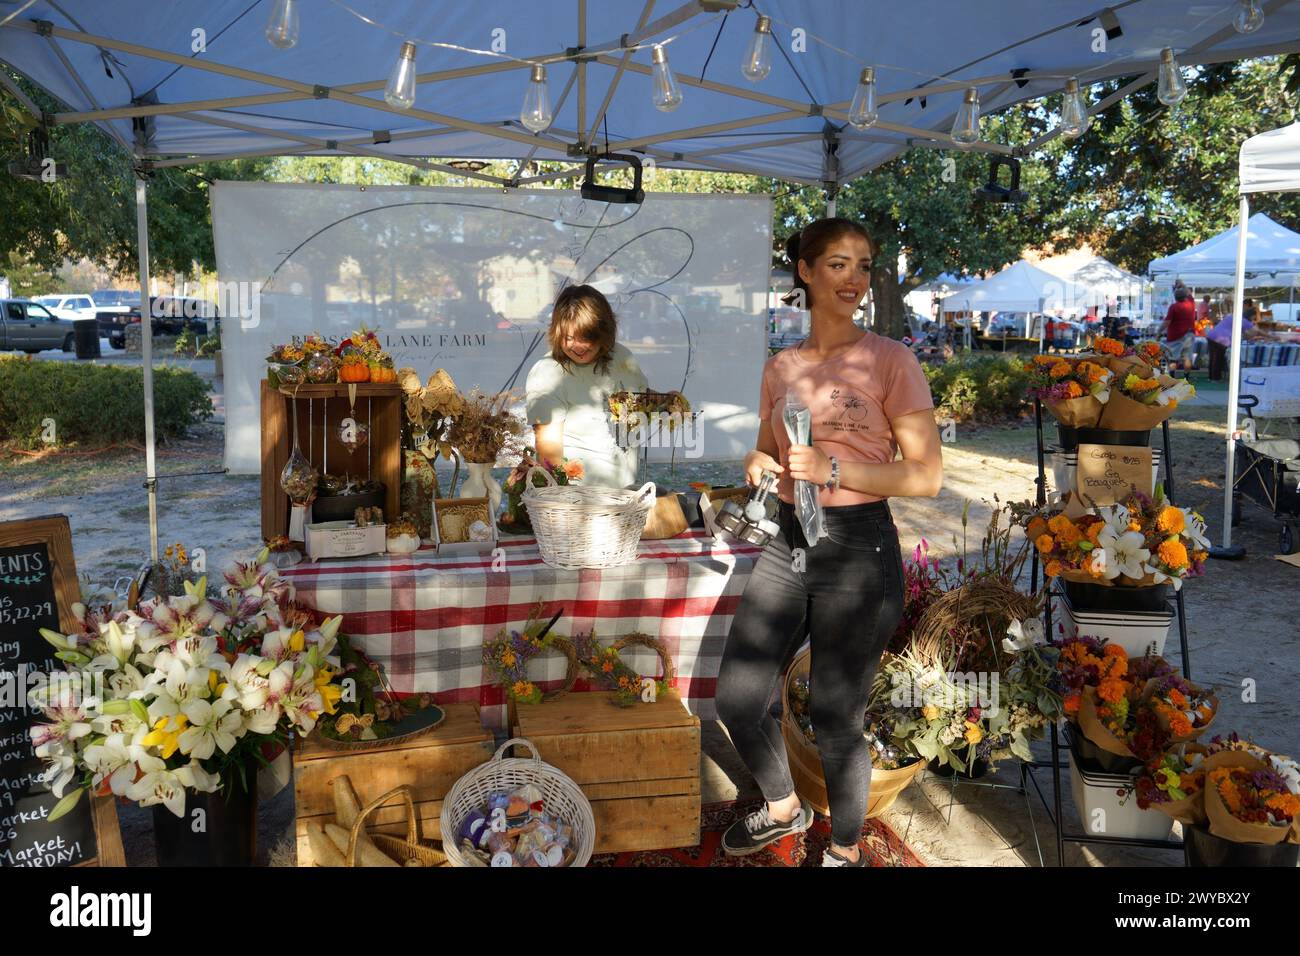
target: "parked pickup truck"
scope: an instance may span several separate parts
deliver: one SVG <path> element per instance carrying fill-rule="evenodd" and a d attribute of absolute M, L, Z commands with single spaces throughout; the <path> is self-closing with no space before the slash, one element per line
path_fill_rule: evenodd
<path fill-rule="evenodd" d="M 74 321 L 57 317 L 41 304 L 24 299 L 0 299 L 0 350 L 20 350 L 32 354 L 48 349 L 61 349 L 66 352 L 72 351 L 74 344 Z"/>

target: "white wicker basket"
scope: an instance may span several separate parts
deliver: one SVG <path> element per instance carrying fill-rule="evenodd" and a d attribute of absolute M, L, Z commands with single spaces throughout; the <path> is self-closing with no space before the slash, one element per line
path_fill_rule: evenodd
<path fill-rule="evenodd" d="M 535 784 L 542 792 L 546 813 L 573 827 L 572 848 L 576 855 L 571 867 L 587 866 L 595 845 L 595 823 L 590 803 L 576 783 L 556 767 L 542 762 L 531 742 L 522 738 L 511 738 L 499 747 L 491 759 L 460 778 L 444 799 L 440 819 L 443 849 L 451 866 L 468 867 L 457 839 L 462 824 L 471 812 L 487 805 L 490 795 L 497 792 L 514 790 L 528 784 Z M 527 747 L 533 754 L 532 758 L 503 758 L 504 751 L 516 744 Z"/>
<path fill-rule="evenodd" d="M 597 486 L 560 486 L 548 472 L 539 468 L 531 468 L 526 479 L 527 485 L 522 497 L 544 562 L 550 566 L 567 569 L 616 567 L 633 561 L 649 513 L 655 506 L 656 486 L 649 481 L 636 491 Z M 534 471 L 547 478 L 548 486 L 541 488 L 531 485 Z"/>

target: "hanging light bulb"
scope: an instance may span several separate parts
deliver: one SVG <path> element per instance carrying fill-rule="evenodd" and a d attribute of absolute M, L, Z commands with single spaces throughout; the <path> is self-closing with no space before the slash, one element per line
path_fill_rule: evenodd
<path fill-rule="evenodd" d="M 1163 48 L 1161 55 L 1161 62 L 1159 67 L 1157 97 L 1162 104 L 1171 107 L 1177 106 L 1187 94 L 1187 88 L 1178 63 L 1171 48 Z"/>
<path fill-rule="evenodd" d="M 951 136 L 956 146 L 960 148 L 967 148 L 977 142 L 980 137 L 980 124 L 979 96 L 977 88 L 971 87 L 966 90 L 963 103 L 956 115 L 951 130 Z"/>
<path fill-rule="evenodd" d="M 743 75 L 751 82 L 759 82 L 769 74 L 772 66 L 771 51 L 771 19 L 766 16 L 759 16 L 752 36 L 749 41 L 741 68 Z"/>
<path fill-rule="evenodd" d="M 297 0 L 275 0 L 265 31 L 266 39 L 275 47 L 281 49 L 290 49 L 297 43 L 299 36 L 299 20 L 297 8 Z"/>
<path fill-rule="evenodd" d="M 1253 33 L 1261 27 L 1264 21 L 1264 13 L 1258 0 L 1240 0 L 1233 18 L 1233 27 L 1239 34 L 1248 34 Z"/>
<path fill-rule="evenodd" d="M 875 72 L 873 67 L 866 67 L 861 72 L 859 81 L 850 108 L 848 118 L 851 125 L 860 130 L 864 130 L 874 125 L 879 117 L 877 106 L 876 93 Z"/>
<path fill-rule="evenodd" d="M 1090 127 L 1091 117 L 1088 112 L 1086 101 L 1080 89 L 1077 78 L 1071 77 L 1066 81 L 1061 112 L 1061 121 L 1060 128 L 1062 136 L 1072 139 L 1080 136 Z"/>
<path fill-rule="evenodd" d="M 416 91 L 416 43 L 409 41 L 404 41 L 401 47 L 399 56 L 389 76 L 384 93 L 385 100 L 393 107 L 404 110 L 412 107 L 415 101 Z"/>
<path fill-rule="evenodd" d="M 654 45 L 652 52 L 652 68 L 653 104 L 659 111 L 670 112 L 682 104 L 683 96 L 668 62 L 666 52 L 661 45 Z"/>
<path fill-rule="evenodd" d="M 535 133 L 539 133 L 551 125 L 553 118 L 547 87 L 546 71 L 543 65 L 537 64 L 532 67 L 529 85 L 526 91 L 520 116 L 523 125 Z"/>

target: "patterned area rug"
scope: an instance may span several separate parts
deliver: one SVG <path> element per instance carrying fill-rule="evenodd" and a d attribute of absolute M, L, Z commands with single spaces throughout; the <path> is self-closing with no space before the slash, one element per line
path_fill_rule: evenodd
<path fill-rule="evenodd" d="M 824 818 L 818 818 L 807 833 L 787 837 L 758 853 L 743 857 L 729 857 L 721 850 L 721 838 L 726 828 L 758 807 L 759 801 L 752 800 L 739 803 L 733 802 L 705 805 L 702 809 L 702 841 L 698 847 L 595 855 L 590 861 L 589 866 L 644 867 L 720 867 L 751 866 L 820 867 L 823 853 L 830 843 L 830 822 Z M 878 867 L 904 866 L 921 867 L 923 863 L 891 828 L 880 820 L 868 820 L 864 824 L 859 845 L 867 857 L 869 866 Z"/>

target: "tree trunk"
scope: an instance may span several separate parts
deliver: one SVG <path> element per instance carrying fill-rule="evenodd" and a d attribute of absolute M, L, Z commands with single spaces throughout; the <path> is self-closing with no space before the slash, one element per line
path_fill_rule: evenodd
<path fill-rule="evenodd" d="M 909 332 L 905 321 L 906 311 L 902 288 L 899 283 L 897 260 L 886 256 L 882 261 L 878 260 L 872 271 L 871 284 L 874 317 L 873 330 L 878 334 L 898 340 Z"/>

